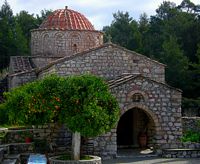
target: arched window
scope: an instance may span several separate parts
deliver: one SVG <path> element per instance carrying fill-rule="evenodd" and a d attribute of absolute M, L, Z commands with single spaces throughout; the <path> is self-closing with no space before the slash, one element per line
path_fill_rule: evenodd
<path fill-rule="evenodd" d="M 77 52 L 77 45 L 75 44 L 73 44 L 73 52 Z"/>
<path fill-rule="evenodd" d="M 71 43 L 70 42 L 71 51 L 74 53 L 79 52 L 81 47 L 81 41 L 80 43 L 81 37 L 81 36 L 75 33 L 72 35 L 70 35 Z"/>
<path fill-rule="evenodd" d="M 145 100 L 143 95 L 140 93 L 136 93 L 132 95 L 132 101 L 135 102 L 144 102 L 144 100 Z"/>

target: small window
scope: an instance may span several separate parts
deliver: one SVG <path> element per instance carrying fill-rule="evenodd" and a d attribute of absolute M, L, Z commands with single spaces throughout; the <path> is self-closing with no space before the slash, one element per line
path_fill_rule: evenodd
<path fill-rule="evenodd" d="M 73 52 L 77 52 L 77 45 L 75 44 L 73 44 Z"/>
<path fill-rule="evenodd" d="M 138 93 L 135 93 L 132 97 L 132 101 L 135 102 L 144 102 L 144 98 L 142 94 Z"/>

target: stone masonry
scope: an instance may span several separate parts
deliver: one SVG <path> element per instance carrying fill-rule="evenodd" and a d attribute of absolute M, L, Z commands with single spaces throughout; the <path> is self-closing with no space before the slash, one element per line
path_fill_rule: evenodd
<path fill-rule="evenodd" d="M 111 80 L 117 78 L 117 77 L 127 73 L 132 74 L 141 74 L 152 79 L 157 81 L 164 82 L 165 80 L 164 71 L 165 73 L 165 65 L 158 62 L 150 59 L 142 55 L 132 51 L 130 51 L 114 44 L 105 44 L 99 47 L 79 53 L 70 57 L 65 57 L 60 59 L 56 61 L 44 68 L 39 71 L 39 77 L 43 76 L 49 72 L 53 72 L 57 74 L 62 76 L 66 76 L 76 74 L 91 73 L 102 77 L 107 80 Z"/>
<path fill-rule="evenodd" d="M 44 56 L 56 56 L 54 55 L 61 57 L 66 56 L 70 56 L 75 53 L 92 48 L 93 47 L 97 47 L 103 43 L 103 40 L 102 33 L 97 31 L 73 31 L 59 30 L 53 29 L 55 30 L 40 29 L 36 29 L 31 32 L 31 47 L 32 55 L 37 56 L 42 54 Z"/>
<path fill-rule="evenodd" d="M 130 144 L 124 146 L 139 146 L 137 139 L 140 132 L 146 130 L 148 137 L 148 145 L 158 149 L 166 149 L 179 147 L 182 133 L 181 104 L 182 92 L 178 89 L 172 87 L 166 84 L 165 79 L 165 65 L 149 58 L 143 55 L 111 43 L 111 42 L 103 44 L 103 33 L 95 30 L 90 22 L 81 14 L 67 8 L 57 10 L 44 21 L 40 28 L 31 31 L 31 50 L 32 56 L 26 57 L 12 57 L 10 63 L 9 88 L 16 87 L 25 83 L 30 82 L 50 74 L 57 74 L 61 76 L 67 76 L 85 74 L 93 74 L 101 77 L 107 81 L 111 92 L 118 100 L 120 108 L 120 120 L 111 131 L 96 138 L 83 139 L 83 147 L 82 151 L 88 154 L 93 154 L 98 155 L 104 158 L 111 158 L 116 156 L 118 150 L 125 145 L 118 143 L 120 133 L 120 129 L 128 129 L 131 133 Z M 130 123 L 135 125 L 127 127 L 129 122 L 121 123 L 125 115 L 130 112 L 132 116 L 129 119 Z"/>

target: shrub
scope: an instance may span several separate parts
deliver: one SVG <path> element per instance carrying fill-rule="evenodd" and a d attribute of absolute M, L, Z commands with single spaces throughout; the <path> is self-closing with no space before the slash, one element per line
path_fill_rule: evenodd
<path fill-rule="evenodd" d="M 183 135 L 183 137 L 181 139 L 182 142 L 200 142 L 200 132 L 188 131 Z"/>
<path fill-rule="evenodd" d="M 8 119 L 8 112 L 6 108 L 5 109 L 5 104 L 0 104 L 0 125 L 3 125 L 7 123 Z"/>
<path fill-rule="evenodd" d="M 6 100 L 4 104 L 5 109 L 8 109 L 8 122 L 21 125 L 35 125 L 48 123 L 52 122 L 56 122 L 64 124 L 75 134 L 80 135 L 87 137 L 93 137 L 99 135 L 108 131 L 113 128 L 118 120 L 119 116 L 119 108 L 118 103 L 114 96 L 110 93 L 108 85 L 100 78 L 92 75 L 84 75 L 65 77 L 61 77 L 54 75 L 52 75 L 40 80 L 30 83 L 24 85 L 20 87 L 14 89 L 10 92 L 5 93 Z M 79 151 L 78 154 L 74 155 L 74 159 L 79 159 Z M 76 145 L 73 147 L 76 147 L 80 141 L 76 141 Z M 72 135 L 74 137 L 77 135 Z"/>

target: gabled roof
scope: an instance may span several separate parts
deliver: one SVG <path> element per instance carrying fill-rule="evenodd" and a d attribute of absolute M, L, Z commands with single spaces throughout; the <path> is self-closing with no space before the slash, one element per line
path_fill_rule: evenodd
<path fill-rule="evenodd" d="M 167 66 L 164 64 L 149 58 L 148 57 L 138 53 L 134 51 L 132 51 L 118 45 L 111 43 L 106 43 L 97 47 L 93 48 L 80 52 L 77 53 L 73 55 L 68 57 L 64 57 L 60 59 L 56 60 L 52 62 L 48 65 L 45 67 L 41 68 L 38 72 L 38 73 L 43 71 L 44 70 L 45 70 L 56 64 L 62 63 L 62 62 L 71 60 L 81 56 L 83 56 L 89 53 L 94 51 L 98 51 L 99 50 L 107 47 L 110 48 L 110 47 L 113 48 L 119 49 L 128 53 L 130 53 L 141 57 L 145 59 L 160 65 L 163 66 Z"/>
<path fill-rule="evenodd" d="M 118 77 L 118 78 L 108 81 L 108 84 L 110 88 L 111 89 L 121 85 L 127 82 L 138 78 L 142 78 L 152 82 L 156 83 L 160 85 L 163 85 L 168 88 L 171 89 L 175 90 L 179 92 L 181 92 L 183 91 L 177 88 L 175 88 L 165 83 L 156 81 L 157 80 L 153 80 L 148 77 L 146 77 L 140 74 L 130 74 L 126 73 L 128 74 L 123 74 L 123 75 Z"/>
<path fill-rule="evenodd" d="M 32 70 L 34 67 L 30 60 L 30 57 L 26 56 L 11 56 L 10 60 L 10 64 L 12 73 L 17 73 L 19 72 Z"/>

